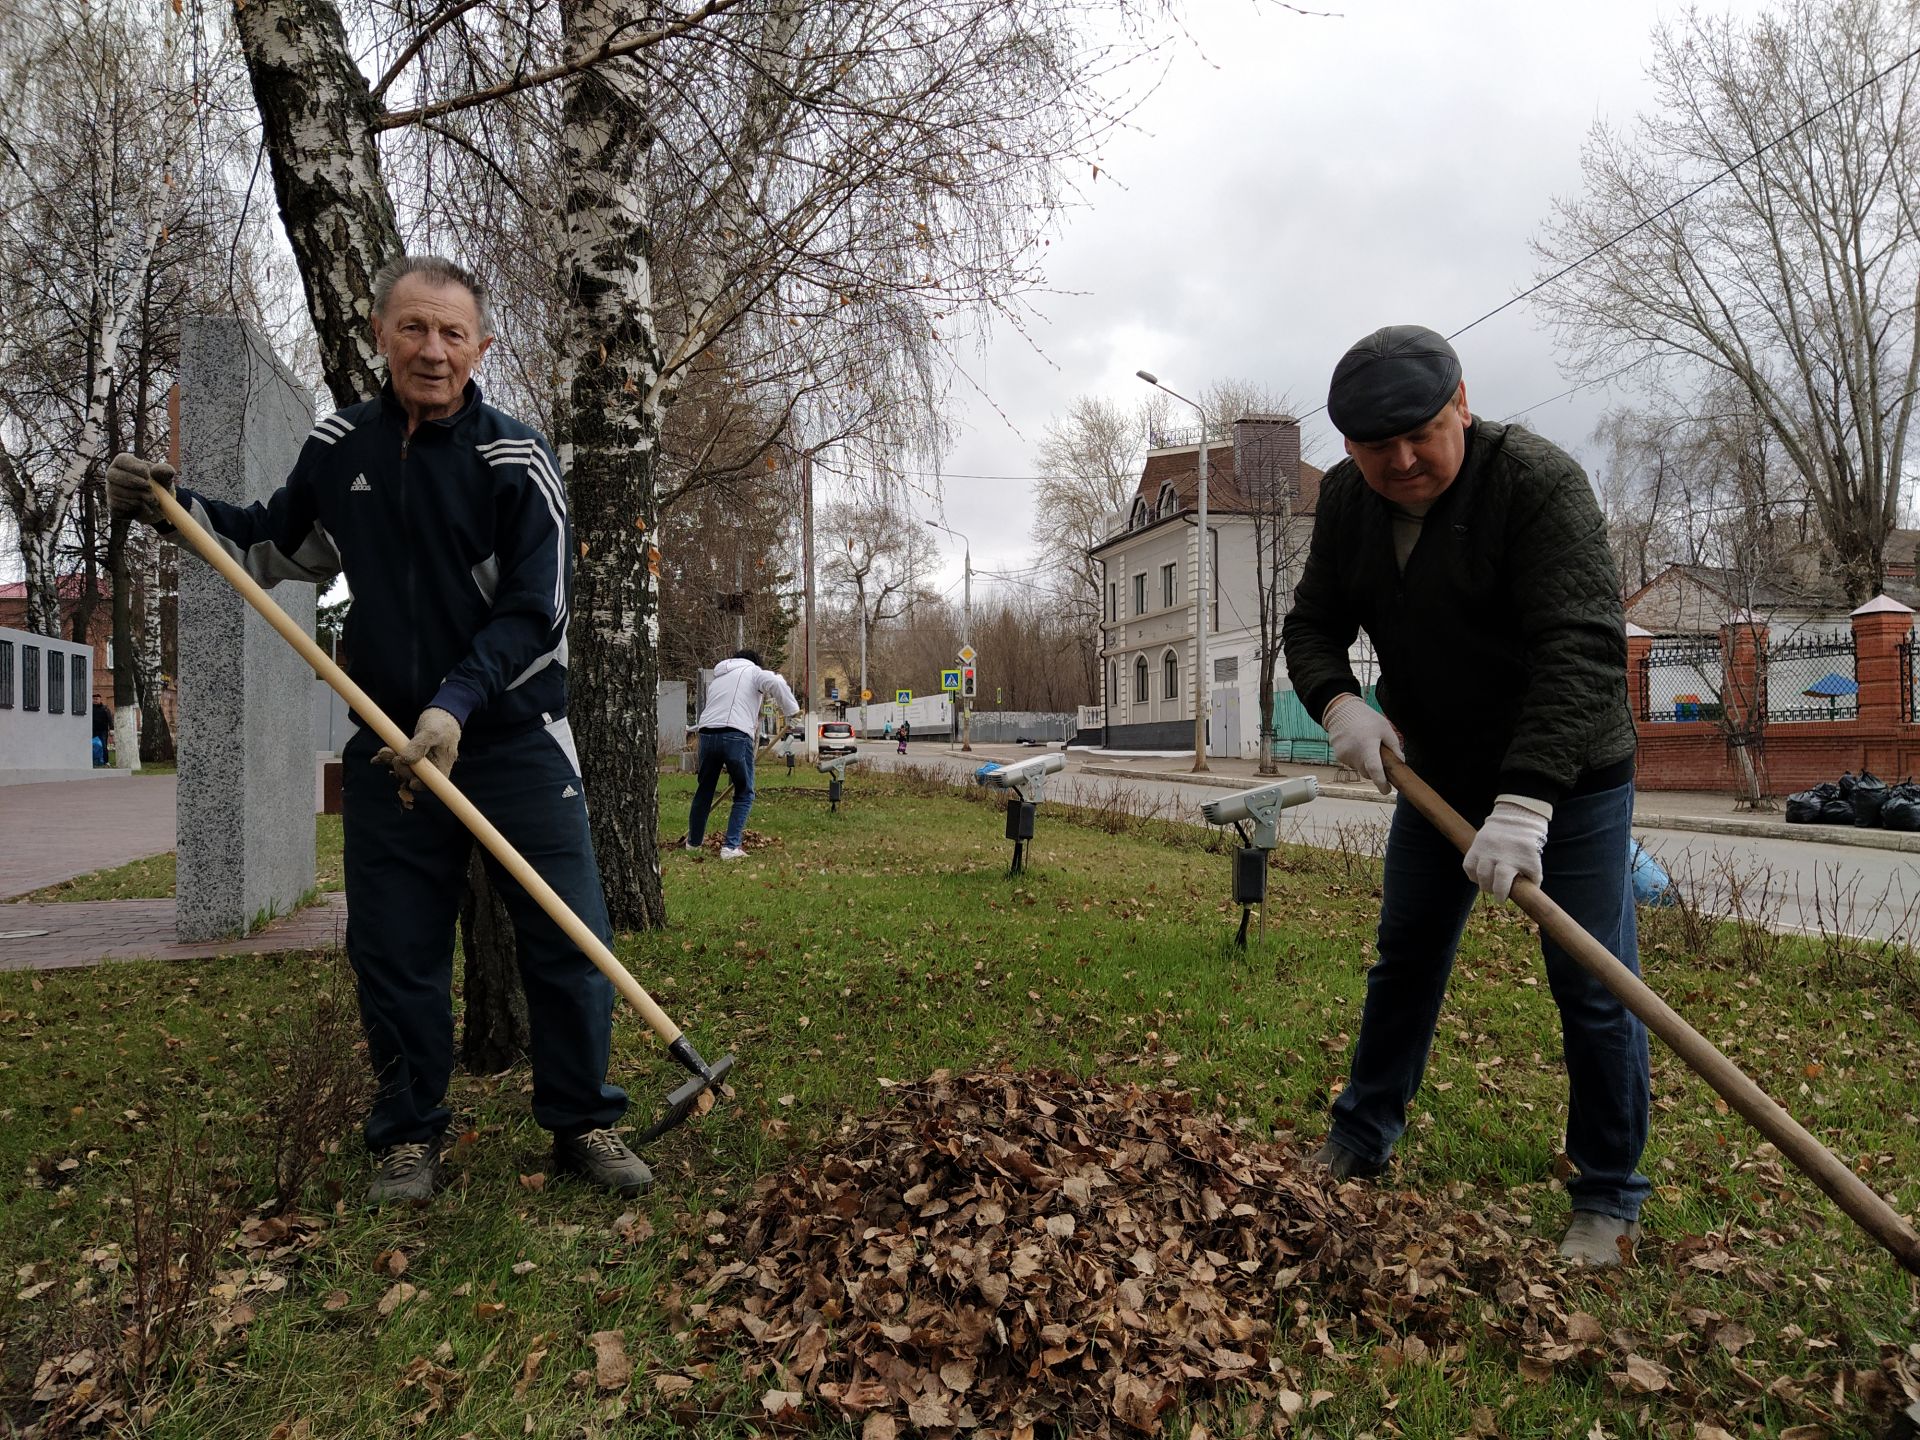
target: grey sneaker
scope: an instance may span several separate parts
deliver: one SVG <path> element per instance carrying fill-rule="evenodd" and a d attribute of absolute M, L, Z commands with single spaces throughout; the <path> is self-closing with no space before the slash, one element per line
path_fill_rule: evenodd
<path fill-rule="evenodd" d="M 724 861 L 742 860 L 748 857 L 744 848 L 723 846 L 720 852 L 720 858 Z"/>
<path fill-rule="evenodd" d="M 1620 1266 L 1630 1257 L 1643 1229 L 1639 1223 L 1592 1211 L 1575 1210 L 1559 1247 L 1560 1257 L 1578 1266 L 1604 1268 Z"/>
<path fill-rule="evenodd" d="M 1310 1159 L 1310 1163 L 1327 1167 L 1337 1181 L 1372 1178 L 1384 1172 L 1386 1163 L 1367 1160 L 1330 1137 Z"/>
<path fill-rule="evenodd" d="M 368 1203 L 375 1206 L 395 1202 L 423 1204 L 431 1199 L 441 1177 L 441 1146 L 437 1136 L 433 1141 L 401 1143 L 390 1147 L 378 1154 L 379 1168 L 367 1194 Z"/>
<path fill-rule="evenodd" d="M 600 1128 L 575 1136 L 555 1136 L 553 1154 L 556 1171 L 580 1176 L 620 1194 L 634 1195 L 646 1192 L 653 1185 L 653 1176 L 649 1168 L 611 1128 Z"/>

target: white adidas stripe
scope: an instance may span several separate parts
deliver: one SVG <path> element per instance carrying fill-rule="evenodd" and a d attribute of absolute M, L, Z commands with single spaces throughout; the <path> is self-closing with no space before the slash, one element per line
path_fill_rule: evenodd
<path fill-rule="evenodd" d="M 490 466 L 519 465 L 525 468 L 546 504 L 556 529 L 556 571 L 553 607 L 557 625 L 564 626 L 567 618 L 565 598 L 565 521 L 566 509 L 564 489 L 543 446 L 537 440 L 508 438 L 474 447 L 487 459 Z"/>
<path fill-rule="evenodd" d="M 310 438 L 319 440 L 331 445 L 355 428 L 341 413 L 335 412 L 318 422 L 310 433 Z"/>

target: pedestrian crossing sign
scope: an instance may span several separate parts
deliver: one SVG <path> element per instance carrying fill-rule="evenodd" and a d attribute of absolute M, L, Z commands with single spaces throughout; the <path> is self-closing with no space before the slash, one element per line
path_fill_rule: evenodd
<path fill-rule="evenodd" d="M 907 689 L 898 689 L 896 692 L 896 703 L 903 704 L 909 703 L 913 699 L 912 691 Z"/>
<path fill-rule="evenodd" d="M 961 671 L 957 669 L 946 669 L 941 672 L 941 688 L 945 691 L 958 691 L 961 687 Z"/>

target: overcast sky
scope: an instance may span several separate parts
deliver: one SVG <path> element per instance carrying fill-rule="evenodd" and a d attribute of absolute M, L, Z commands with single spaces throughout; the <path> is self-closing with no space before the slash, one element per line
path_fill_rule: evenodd
<path fill-rule="evenodd" d="M 1225 377 L 1257 381 L 1311 411 L 1322 405 L 1332 364 L 1351 342 L 1382 324 L 1414 322 L 1450 333 L 1530 285 L 1535 272 L 1528 245 L 1554 198 L 1578 192 L 1580 144 L 1599 118 L 1625 127 L 1651 100 L 1644 73 L 1651 28 L 1680 10 L 1671 0 L 1621 0 L 1579 6 L 1555 0 L 1301 0 L 1343 12 L 1336 19 L 1296 15 L 1266 0 L 1188 0 L 1189 43 L 1174 46 L 1171 73 L 1107 147 L 1100 175 L 1050 246 L 1052 296 L 1041 298 L 1034 345 L 1006 329 L 954 353 L 967 378 L 952 387 L 959 439 L 944 461 L 944 505 L 919 504 L 972 539 L 976 570 L 1021 570 L 1030 565 L 1034 455 L 1048 422 L 1078 393 L 1137 398 L 1142 367 L 1189 395 Z M 1617 394 L 1602 386 L 1541 406 L 1573 382 L 1560 371 L 1551 338 L 1523 302 L 1458 339 L 1474 411 L 1499 419 L 1530 407 L 1529 423 L 1589 462 L 1587 435 Z M 1322 417 L 1307 422 L 1308 455 L 1328 465 L 1341 453 Z M 1722 0 L 1740 15 L 1760 12 L 1761 0 Z M 939 584 L 958 582 L 957 545 Z"/>
<path fill-rule="evenodd" d="M 1192 45 L 1180 48 L 1167 81 L 1135 114 L 1136 130 L 1111 143 L 1088 208 L 1074 215 L 1051 247 L 1053 296 L 1037 333 L 1043 354 L 1010 332 L 956 358 L 1005 413 L 1003 421 L 961 381 L 953 390 L 962 436 L 944 464 L 945 519 L 973 540 L 975 569 L 1018 569 L 1031 563 L 1033 457 L 1048 422 L 1078 393 L 1133 399 L 1146 388 L 1132 375 L 1143 367 L 1188 395 L 1221 378 L 1247 378 L 1291 396 L 1303 413 L 1322 405 L 1331 368 L 1347 345 L 1383 323 L 1422 323 L 1449 334 L 1533 282 L 1529 245 L 1554 197 L 1578 193 L 1580 146 L 1596 119 L 1625 126 L 1652 102 L 1644 71 L 1652 28 L 1681 9 L 1651 0 L 1575 5 L 1543 0 L 1330 0 L 1341 18 L 1308 18 L 1250 0 L 1191 0 Z M 1458 338 L 1473 410 L 1498 419 L 1567 389 L 1550 336 L 1524 302 Z M 1528 422 L 1584 459 L 1592 426 L 1615 397 L 1598 387 L 1530 411 Z M 1328 465 L 1342 453 L 1322 417 L 1306 424 L 1308 453 Z M 1757 0 L 1732 0 L 1735 14 L 1759 13 Z M 960 574 L 957 552 L 942 585 Z"/>

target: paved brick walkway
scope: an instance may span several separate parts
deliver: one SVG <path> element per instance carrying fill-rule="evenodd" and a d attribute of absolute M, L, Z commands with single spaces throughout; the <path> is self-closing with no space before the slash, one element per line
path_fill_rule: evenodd
<path fill-rule="evenodd" d="M 175 848 L 176 783 L 174 775 L 133 776 L 0 786 L 0 900 L 20 895 L 96 870 L 110 868 Z"/>
<path fill-rule="evenodd" d="M 141 958 L 171 960 L 330 948 L 344 943 L 346 911 L 343 895 L 336 893 L 241 940 L 190 945 L 174 943 L 175 906 L 172 900 L 0 904 L 0 971 L 61 969 L 90 965 L 104 960 Z"/>

